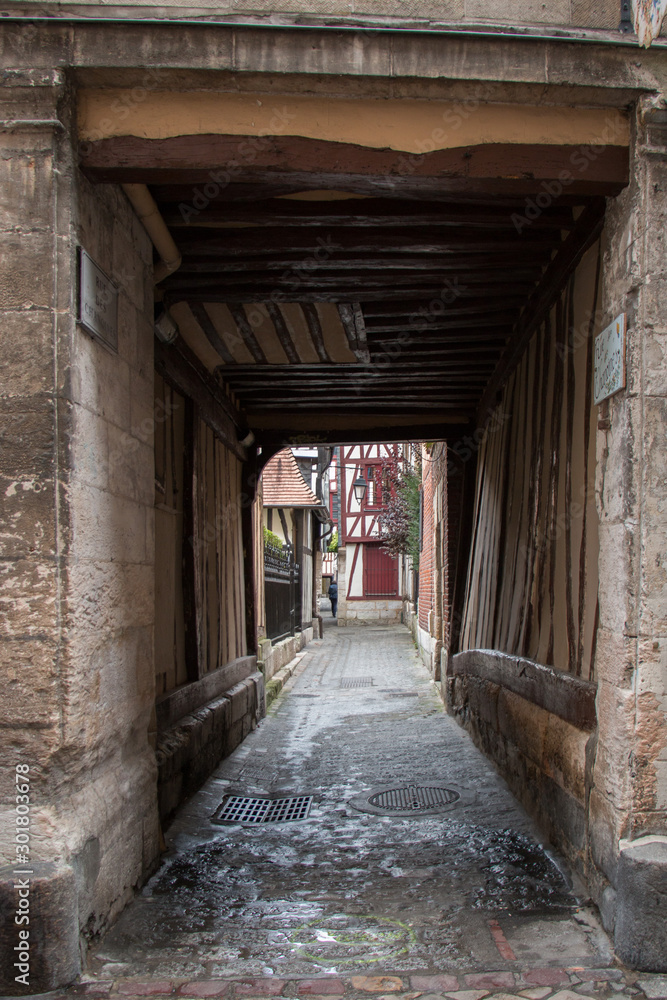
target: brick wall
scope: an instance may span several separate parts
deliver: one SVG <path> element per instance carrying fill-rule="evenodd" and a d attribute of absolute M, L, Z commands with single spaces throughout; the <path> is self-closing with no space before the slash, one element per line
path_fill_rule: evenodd
<path fill-rule="evenodd" d="M 419 624 L 422 629 L 429 631 L 430 625 L 429 616 L 433 609 L 433 571 L 435 556 L 435 547 L 433 509 L 434 480 L 431 457 L 425 446 L 422 450 L 422 545 L 420 554 L 418 616 Z"/>

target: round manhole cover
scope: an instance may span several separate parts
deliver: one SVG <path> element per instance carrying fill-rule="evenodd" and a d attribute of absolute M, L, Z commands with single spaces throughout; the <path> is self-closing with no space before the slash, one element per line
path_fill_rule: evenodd
<path fill-rule="evenodd" d="M 416 810 L 422 811 L 441 808 L 458 800 L 460 796 L 456 791 L 445 787 L 409 785 L 375 793 L 368 798 L 368 802 L 375 807 L 390 812 Z"/>
<path fill-rule="evenodd" d="M 461 800 L 461 791 L 442 785 L 429 784 L 425 785 L 410 784 L 401 786 L 387 786 L 373 789 L 370 794 L 355 797 L 350 804 L 358 810 L 379 815 L 416 816 L 440 812 L 451 808 Z"/>

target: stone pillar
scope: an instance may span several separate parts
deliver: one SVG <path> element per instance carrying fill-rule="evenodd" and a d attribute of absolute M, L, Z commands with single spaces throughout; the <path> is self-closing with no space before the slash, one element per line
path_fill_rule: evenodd
<path fill-rule="evenodd" d="M 55 66 L 68 64 L 68 28 L 43 29 L 29 24 L 0 26 L 0 51 L 9 83 L 0 96 L 0 225 L 3 347 L 0 358 L 0 489 L 3 544 L 0 649 L 3 678 L 3 725 L 0 729 L 0 905 L 11 914 L 29 907 L 29 924 L 9 922 L 7 943 L 27 954 L 28 973 L 20 980 L 4 967 L 1 994 L 30 994 L 63 986 L 76 977 L 86 936 L 106 928 L 154 864 L 159 852 L 155 759 L 147 737 L 154 697 L 153 631 L 153 430 L 157 418 L 153 410 L 152 247 L 120 189 L 90 186 L 77 169 L 72 94 Z M 77 246 L 87 250 L 119 289 L 118 351 L 94 341 L 77 323 Z"/>
<path fill-rule="evenodd" d="M 599 736 L 590 797 L 589 824 L 591 859 L 606 927 L 613 931 L 617 912 L 623 914 L 614 940 L 620 957 L 642 965 L 641 955 L 628 947 L 638 937 L 631 925 L 638 908 L 623 898 L 633 880 L 619 876 L 620 841 L 625 846 L 647 834 L 664 834 L 667 830 L 667 488 L 667 257 L 664 250 L 667 221 L 667 133 L 664 112 L 647 99 L 638 109 L 631 159 L 631 185 L 609 206 L 605 235 L 602 314 L 595 327 L 599 330 L 621 312 L 628 314 L 627 388 L 603 403 L 598 410 L 597 457 L 597 493 L 600 522 L 599 580 L 599 624 L 596 659 Z M 667 922 L 667 912 L 653 918 Z M 661 968 L 667 968 L 667 954 Z"/>

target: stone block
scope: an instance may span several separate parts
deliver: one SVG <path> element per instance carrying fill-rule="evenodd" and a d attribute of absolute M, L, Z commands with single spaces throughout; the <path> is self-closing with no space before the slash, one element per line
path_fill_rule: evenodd
<path fill-rule="evenodd" d="M 21 559 L 14 561 L 0 561 L 0 635 L 9 638 L 16 637 L 22 640 L 43 637 L 44 632 L 57 626 L 58 611 L 56 606 L 57 572 L 54 562 L 38 559 Z"/>
<path fill-rule="evenodd" d="M 3 347 L 0 357 L 0 395 L 27 399 L 37 396 L 46 398 L 53 390 L 53 334 L 51 313 L 47 311 L 6 310 L 2 312 L 3 335 Z"/>
<path fill-rule="evenodd" d="M 153 445 L 111 424 L 108 427 L 109 451 L 109 491 L 116 495 L 134 500 L 147 506 L 152 506 L 155 492 L 154 477 L 154 460 Z"/>
<path fill-rule="evenodd" d="M 82 634 L 94 631 L 104 637 L 109 632 L 154 625 L 154 587 L 153 568 L 148 564 L 136 564 L 101 560 L 93 562 L 77 562 L 72 564 L 69 581 L 69 604 L 70 620 Z M 84 642 L 89 643 L 91 638 L 86 634 Z"/>
<path fill-rule="evenodd" d="M 107 488 L 109 480 L 108 469 L 109 437 L 109 426 L 106 420 L 97 414 L 82 407 L 73 407 L 69 443 L 70 449 L 71 475 L 82 483 L 103 490 Z"/>
<path fill-rule="evenodd" d="M 51 308 L 53 297 L 53 236 L 46 232 L 6 232 L 0 232 L 0 299 L 5 309 L 20 309 Z"/>
<path fill-rule="evenodd" d="M 634 841 L 621 841 L 619 854 L 614 942 L 616 951 L 621 960 L 631 967 L 642 971 L 667 972 L 667 910 L 664 903 L 667 898 L 667 836 L 647 836 Z"/>
<path fill-rule="evenodd" d="M 14 950 L 22 944 L 19 934 L 25 925 L 17 926 L 13 919 L 4 921 L 0 927 L 0 950 L 6 957 L 0 968 L 0 988 L 6 996 L 20 996 L 47 992 L 70 985 L 80 973 L 78 909 L 75 874 L 70 866 L 54 862 L 31 862 L 32 875 L 26 877 L 28 887 L 17 886 L 18 880 L 11 867 L 0 869 L 0 896 L 2 913 L 12 914 L 23 909 L 25 901 L 29 918 L 26 961 L 23 961 L 24 952 Z M 17 983 L 17 976 L 26 977 Z"/>
<path fill-rule="evenodd" d="M 571 7 L 571 25 L 579 27 L 617 29 L 619 20 L 618 5 L 615 0 L 573 0 Z"/>
<path fill-rule="evenodd" d="M 55 557 L 56 535 L 56 514 L 55 481 L 51 479 L 16 478 L 12 476 L 0 477 L 0 494 L 2 498 L 2 509 L 0 513 L 0 528 L 3 540 L 2 553 L 4 558 L 16 560 L 29 559 L 50 562 Z M 61 530 L 65 529 L 61 522 Z"/>
<path fill-rule="evenodd" d="M 600 722 L 597 752 L 594 776 L 596 786 L 610 797 L 620 809 L 629 806 L 630 785 L 629 776 L 629 755 L 634 743 L 635 717 L 635 698 L 633 692 L 617 688 L 601 680 L 598 687 L 597 705 Z"/>
<path fill-rule="evenodd" d="M 55 427 L 54 414 L 50 405 L 36 410 L 28 408 L 23 410 L 21 401 L 15 401 L 12 406 L 13 412 L 7 412 L 6 405 L 0 413 L 0 438 L 2 445 L 0 452 L 0 476 L 18 481 L 33 480 L 40 481 L 51 478 L 54 473 Z"/>
<path fill-rule="evenodd" d="M 637 563 L 637 549 L 639 542 L 635 526 L 622 524 L 609 524 L 601 523 L 599 527 L 599 587 L 600 625 L 609 631 L 619 633 L 628 632 L 634 634 L 637 629 L 638 599 L 638 582 L 635 571 Z"/>
<path fill-rule="evenodd" d="M 636 639 L 632 636 L 600 626 L 597 633 L 595 664 L 596 673 L 599 679 L 614 687 L 627 689 L 632 686 L 636 663 Z"/>
<path fill-rule="evenodd" d="M 78 327 L 75 333 L 75 340 L 70 378 L 71 392 L 73 401 L 102 416 L 108 421 L 129 432 L 131 428 L 130 380 L 130 369 L 128 363 L 99 344 Z"/>
<path fill-rule="evenodd" d="M 500 688 L 498 695 L 498 728 L 503 737 L 512 743 L 536 765 L 541 766 L 548 719 L 548 713 L 507 689 Z"/>
<path fill-rule="evenodd" d="M 45 729 L 57 724 L 59 709 L 57 702 L 59 684 L 56 665 L 57 653 L 57 635 L 55 631 L 51 635 L 45 634 L 31 639 L 4 637 L 0 640 L 0 666 L 3 678 L 3 708 L 6 718 L 19 729 L 12 741 L 20 743 L 19 734 L 22 729 L 38 728 Z M 4 751 L 9 754 L 9 747 Z"/>
<path fill-rule="evenodd" d="M 72 536 L 71 551 L 76 560 L 107 562 L 111 561 L 123 563 L 147 563 L 147 513 L 145 505 L 81 484 L 74 484 L 70 491 L 70 503 Z"/>
<path fill-rule="evenodd" d="M 0 158 L 0 230 L 12 230 L 18 225 L 24 227 L 29 223 L 34 228 L 50 229 L 53 221 L 53 155 L 45 151 L 26 153 L 15 150 L 12 155 Z"/>
<path fill-rule="evenodd" d="M 589 827 L 589 837 L 591 857 L 596 867 L 608 878 L 611 883 L 615 885 L 618 854 L 617 849 L 618 840 L 624 823 L 624 815 L 604 796 L 599 792 L 597 788 L 593 788 L 590 792 L 588 817 Z"/>
<path fill-rule="evenodd" d="M 542 767 L 546 774 L 583 804 L 585 797 L 586 746 L 590 735 L 553 716 L 549 716 L 544 737 Z"/>

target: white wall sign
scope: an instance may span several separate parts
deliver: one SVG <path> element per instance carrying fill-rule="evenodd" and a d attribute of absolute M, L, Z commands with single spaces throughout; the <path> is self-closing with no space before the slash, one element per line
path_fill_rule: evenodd
<path fill-rule="evenodd" d="M 606 328 L 597 337 L 595 341 L 594 364 L 594 403 L 598 404 L 626 386 L 626 366 L 625 362 L 626 346 L 626 314 L 621 314 Z"/>
<path fill-rule="evenodd" d="M 78 320 L 91 334 L 116 352 L 118 345 L 118 291 L 108 277 L 91 258 L 83 248 L 79 248 L 79 311 Z"/>

